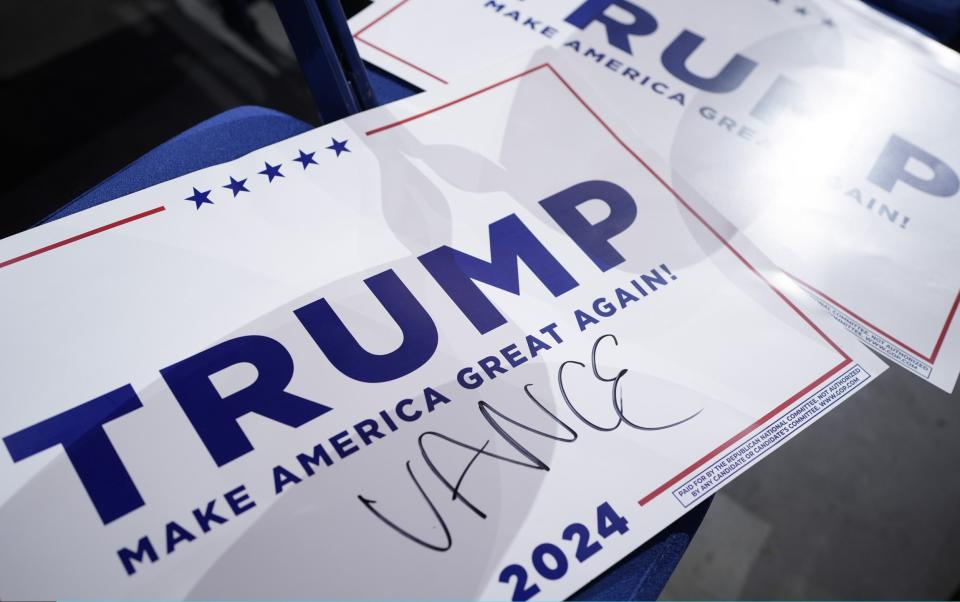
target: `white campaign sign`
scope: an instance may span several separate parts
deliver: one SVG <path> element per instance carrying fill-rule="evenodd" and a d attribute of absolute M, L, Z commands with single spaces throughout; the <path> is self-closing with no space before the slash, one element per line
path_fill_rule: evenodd
<path fill-rule="evenodd" d="M 546 63 L 499 80 L 476 80 L 374 110 L 0 241 L 3 354 L 0 405 L 3 445 L 0 467 L 0 598 L 104 597 L 191 598 L 559 598 L 571 593 L 870 381 L 886 367 L 683 185 L 662 180 L 662 164 L 601 107 L 585 101 L 581 82 Z"/>
<path fill-rule="evenodd" d="M 726 1 L 578 0 L 380 0 L 350 21 L 363 57 L 428 90 L 508 59 L 553 46 L 593 84 L 593 93 L 627 116 L 629 126 L 728 219 L 870 347 L 944 390 L 951 391 L 960 372 L 960 328 L 954 319 L 960 297 L 960 136 L 960 56 L 855 2 L 739 0 Z"/>

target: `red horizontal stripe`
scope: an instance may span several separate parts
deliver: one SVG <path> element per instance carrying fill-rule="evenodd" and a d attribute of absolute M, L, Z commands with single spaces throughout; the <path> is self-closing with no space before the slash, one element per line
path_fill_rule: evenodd
<path fill-rule="evenodd" d="M 155 214 L 165 210 L 165 206 L 160 206 L 99 227 L 73 236 L 7 260 L 0 263 L 0 269 L 58 248 L 123 225 Z"/>

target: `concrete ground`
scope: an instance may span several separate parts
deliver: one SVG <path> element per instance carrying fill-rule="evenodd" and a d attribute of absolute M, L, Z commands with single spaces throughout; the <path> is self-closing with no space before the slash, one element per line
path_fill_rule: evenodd
<path fill-rule="evenodd" d="M 877 381 L 722 490 L 717 496 L 700 529 L 660 599 L 956 599 L 960 585 L 960 467 L 960 392 L 948 395 L 899 368 L 891 367 Z"/>

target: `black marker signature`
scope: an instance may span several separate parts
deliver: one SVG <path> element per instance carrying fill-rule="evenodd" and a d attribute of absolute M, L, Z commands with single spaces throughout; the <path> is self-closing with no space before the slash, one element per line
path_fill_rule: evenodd
<path fill-rule="evenodd" d="M 450 491 L 452 500 L 461 502 L 483 520 L 488 515 L 462 494 L 460 489 L 467 474 L 480 456 L 484 456 L 533 470 L 549 471 L 551 467 L 505 430 L 501 424 L 501 420 L 541 437 L 564 443 L 574 443 L 578 437 L 577 431 L 548 409 L 532 392 L 533 384 L 525 384 L 524 390 L 528 399 L 562 428 L 567 436 L 560 436 L 537 429 L 507 415 L 485 400 L 478 401 L 478 411 L 499 436 L 521 455 L 523 459 L 488 452 L 489 438 L 479 447 L 456 439 L 436 431 L 424 431 L 418 438 L 418 445 L 422 458 L 435 477 Z M 567 365 L 576 365 L 585 369 L 587 364 L 574 360 L 564 361 L 557 372 L 558 383 L 562 399 L 569 410 L 588 427 L 601 432 L 610 432 L 624 425 L 631 428 L 644 431 L 656 431 L 675 427 L 695 418 L 703 408 L 680 420 L 668 424 L 652 426 L 639 424 L 624 416 L 624 399 L 622 381 L 628 370 L 621 368 L 614 377 L 600 375 L 597 357 L 600 343 L 610 338 L 615 346 L 619 344 L 614 334 L 605 334 L 596 339 L 592 347 L 590 360 L 592 374 L 598 381 L 610 384 L 612 405 L 618 421 L 612 426 L 601 426 L 588 419 L 576 408 L 565 387 L 564 375 Z M 443 530 L 445 543 L 441 545 L 433 544 L 411 533 L 383 514 L 374 506 L 377 502 L 362 495 L 357 496 L 360 502 L 378 518 L 401 535 L 429 549 L 442 552 L 448 551 L 453 545 L 452 535 L 443 517 L 416 477 L 408 459 L 406 466 L 408 474 Z M 430 437 L 475 452 L 454 484 L 440 472 L 430 455 L 424 443 Z"/>

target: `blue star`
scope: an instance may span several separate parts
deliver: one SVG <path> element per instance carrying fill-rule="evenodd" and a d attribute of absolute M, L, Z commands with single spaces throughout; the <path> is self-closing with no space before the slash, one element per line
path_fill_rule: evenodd
<path fill-rule="evenodd" d="M 190 201 L 195 202 L 197 211 L 205 203 L 209 204 L 213 204 L 213 201 L 208 198 L 211 192 L 211 190 L 201 192 L 197 188 L 193 188 L 193 194 L 189 197 L 184 199 Z"/>
<path fill-rule="evenodd" d="M 241 192 L 250 192 L 245 186 L 246 179 L 242 179 L 238 181 L 231 176 L 229 184 L 223 186 L 223 188 L 230 189 L 233 193 L 234 199 Z"/>
<path fill-rule="evenodd" d="M 337 141 L 335 138 L 331 138 L 333 144 L 325 148 L 336 151 L 336 156 L 339 157 L 342 152 L 352 152 L 346 147 L 348 140 L 341 141 Z"/>
<path fill-rule="evenodd" d="M 806 16 L 807 14 L 807 10 L 806 8 L 801 6 L 802 7 L 799 7 L 795 8 L 795 12 L 801 15 L 802 16 Z"/>
<path fill-rule="evenodd" d="M 265 162 L 265 169 L 257 173 L 263 174 L 268 177 L 268 181 L 271 182 L 277 177 L 285 177 L 280 171 L 281 164 L 274 166 L 270 165 L 269 163 Z"/>
<path fill-rule="evenodd" d="M 301 150 L 299 150 L 299 157 L 292 160 L 299 162 L 303 165 L 303 169 L 306 170 L 309 165 L 312 164 L 316 165 L 317 163 L 314 158 L 315 152 L 305 153 Z"/>

